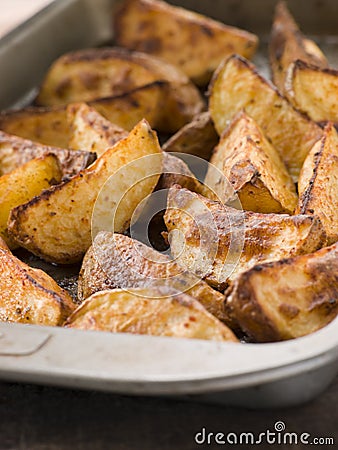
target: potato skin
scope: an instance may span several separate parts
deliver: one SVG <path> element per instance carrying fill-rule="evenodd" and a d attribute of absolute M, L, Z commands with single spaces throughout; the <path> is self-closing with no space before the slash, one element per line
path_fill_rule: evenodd
<path fill-rule="evenodd" d="M 311 254 L 299 256 L 259 265 L 240 275 L 226 292 L 226 309 L 230 315 L 251 338 L 258 342 L 268 342 L 296 338 L 313 332 L 325 326 L 337 316 L 338 310 L 338 245 L 336 244 Z"/>
<path fill-rule="evenodd" d="M 200 86 L 205 86 L 209 81 L 213 72 L 223 58 L 230 54 L 237 53 L 249 58 L 255 53 L 258 43 L 258 38 L 251 33 L 231 27 L 191 11 L 176 7 L 157 0 L 125 0 L 115 15 L 114 20 L 115 40 L 117 45 L 155 55 L 177 66 L 195 83 Z"/>
<path fill-rule="evenodd" d="M 227 126 L 228 121 L 232 120 L 237 113 L 244 109 L 248 115 L 254 119 L 261 128 L 265 135 L 280 154 L 294 181 L 298 180 L 299 173 L 306 156 L 316 141 L 322 137 L 322 129 L 308 118 L 293 108 L 290 104 L 271 83 L 259 75 L 256 69 L 252 64 L 241 57 L 234 55 L 220 65 L 211 82 L 209 107 L 211 116 L 219 135 L 223 132 Z"/>
<path fill-rule="evenodd" d="M 98 292 L 87 299 L 68 319 L 65 326 L 69 328 L 74 328 L 86 330 L 96 330 L 112 332 L 120 332 L 158 336 L 168 336 L 173 337 L 238 342 L 234 334 L 223 324 L 204 309 L 198 301 L 186 294 L 166 289 L 146 288 L 148 289 L 110 290 Z"/>
<path fill-rule="evenodd" d="M 209 284 L 222 290 L 240 273 L 258 264 L 283 258 L 312 252 L 323 246 L 327 240 L 322 224 L 318 218 L 305 215 L 291 216 L 279 214 L 263 214 L 246 211 L 240 211 L 178 187 L 172 187 L 169 192 L 166 212 L 164 218 L 169 233 L 170 249 L 172 255 L 180 266 L 197 274 L 203 274 L 204 278 Z M 231 261 L 235 258 L 231 273 L 224 272 L 229 255 Z M 208 237 L 207 247 L 202 248 L 204 238 L 201 231 Z M 206 261 L 211 257 L 210 265 L 206 266 Z M 208 253 L 213 249 L 215 254 Z"/>
<path fill-rule="evenodd" d="M 287 95 L 285 83 L 289 66 L 296 60 L 301 60 L 305 62 L 310 63 L 322 68 L 329 66 L 326 58 L 314 41 L 306 38 L 301 32 L 297 24 L 288 9 L 285 2 L 280 1 L 276 7 L 274 21 L 272 27 L 269 43 L 269 49 L 270 63 L 272 71 L 272 78 L 273 82 L 284 95 Z"/>
<path fill-rule="evenodd" d="M 51 277 L 41 270 L 32 268 L 22 262 L 12 254 L 0 236 L 0 268 L 2 276 L 0 278 L 0 321 L 53 326 L 62 325 L 65 319 L 75 310 L 76 306 L 70 296 L 65 290 L 61 289 Z"/>
<path fill-rule="evenodd" d="M 125 208 L 120 207 L 116 212 L 115 225 L 120 232 L 128 228 L 130 220 L 135 208 L 141 200 L 152 192 L 158 181 L 162 168 L 162 153 L 156 135 L 150 128 L 148 124 L 144 119 L 132 130 L 127 138 L 117 143 L 118 148 L 114 146 L 103 154 L 90 168 L 84 170 L 72 178 L 44 192 L 38 197 L 12 210 L 8 224 L 8 228 L 11 236 L 16 242 L 47 261 L 62 264 L 68 264 L 80 261 L 83 255 L 92 243 L 91 226 L 92 215 L 99 192 L 110 176 L 130 162 L 147 155 L 158 155 L 153 162 L 154 167 L 144 167 L 140 161 L 139 173 L 130 173 L 128 178 L 119 179 L 119 183 L 114 188 L 114 193 L 126 192 L 141 175 L 143 182 L 138 184 L 138 190 L 129 190 L 126 199 Z M 112 211 L 115 205 L 113 196 L 101 197 L 101 202 L 95 206 L 95 211 L 102 218 L 107 217 L 107 211 Z M 153 175 L 157 165 L 157 175 Z M 150 170 L 152 176 L 146 177 Z"/>
<path fill-rule="evenodd" d="M 72 176 L 79 172 L 95 161 L 96 157 L 95 153 L 78 149 L 78 151 L 44 145 L 12 135 L 10 135 L 0 131 L 0 171 L 1 175 L 9 172 L 35 158 L 41 157 L 47 154 L 54 154 L 59 160 L 62 170 L 64 176 Z"/>
<path fill-rule="evenodd" d="M 298 184 L 298 189 L 300 197 L 297 208 L 297 212 L 301 214 L 306 214 L 315 215 L 319 217 L 324 227 L 327 237 L 327 245 L 335 243 L 338 239 L 338 135 L 333 124 L 329 123 L 325 128 L 323 138 L 316 143 L 309 153 L 304 163 L 300 176 Z"/>
<path fill-rule="evenodd" d="M 89 249 L 84 257 L 79 277 L 78 290 L 78 299 L 83 300 L 94 293 L 105 289 L 120 288 L 126 289 L 133 288 L 143 288 L 155 286 L 162 284 L 173 288 L 179 291 L 183 291 L 196 299 L 212 314 L 219 319 L 226 322 L 227 318 L 224 313 L 224 296 L 213 289 L 194 275 L 182 269 L 167 256 L 162 254 L 138 241 L 117 233 L 101 232 L 96 237 L 93 244 Z"/>
<path fill-rule="evenodd" d="M 206 185 L 212 189 L 224 203 L 230 203 L 233 195 L 237 194 L 243 209 L 263 213 L 293 213 L 296 207 L 298 199 L 293 182 L 279 154 L 265 137 L 261 129 L 254 120 L 249 117 L 245 112 L 241 111 L 233 120 L 222 135 L 219 145 L 216 147 L 210 160 L 211 165 L 208 170 L 205 181 Z"/>

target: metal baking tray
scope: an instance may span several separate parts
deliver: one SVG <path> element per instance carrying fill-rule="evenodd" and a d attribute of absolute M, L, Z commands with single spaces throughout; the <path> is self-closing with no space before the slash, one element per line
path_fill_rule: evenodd
<path fill-rule="evenodd" d="M 338 318 L 323 329 L 306 337 L 284 342 L 264 344 L 238 344 L 84 331 L 26 325 L 0 323 L 0 375 L 1 379 L 83 388 L 88 388 L 139 395 L 181 396 L 200 400 L 258 408 L 300 404 L 313 398 L 326 388 L 338 373 Z M 51 62 L 60 55 L 69 50 L 99 45 L 113 41 L 112 12 L 117 2 L 113 0 L 57 0 L 0 40 L 0 109 L 27 104 Z M 255 62 L 263 73 L 268 74 L 266 43 L 270 28 L 275 2 L 271 0 L 178 0 L 173 3 L 205 13 L 226 23 L 242 27 L 259 34 L 262 42 Z M 316 38 L 328 56 L 332 65 L 338 65 L 338 33 L 336 19 L 338 15 L 338 2 L 334 0 L 293 0 L 289 5 L 305 33 Z M 62 284 L 69 288 L 76 278 L 77 268 L 60 269 L 29 256 L 29 263 L 47 271 Z"/>

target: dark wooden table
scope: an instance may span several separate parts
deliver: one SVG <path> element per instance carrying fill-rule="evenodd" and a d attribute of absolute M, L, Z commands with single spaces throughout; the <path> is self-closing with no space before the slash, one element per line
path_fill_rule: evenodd
<path fill-rule="evenodd" d="M 229 445 L 198 445 L 194 443 L 194 435 L 204 427 L 212 432 L 261 432 L 267 429 L 273 430 L 274 423 L 280 420 L 286 423 L 287 431 L 302 433 L 307 431 L 313 436 L 335 437 L 336 444 L 332 446 L 319 446 L 323 448 L 338 448 L 338 377 L 331 387 L 317 399 L 301 407 L 264 411 L 254 411 L 238 408 L 155 398 L 131 397 L 88 391 L 80 391 L 21 384 L 0 383 L 0 450 L 7 450 L 40 450 L 44 449 L 63 450 L 74 449 L 89 450 L 105 449 L 120 450 L 164 450 L 206 448 L 229 448 Z M 256 448 L 305 448 L 305 446 L 273 446 L 261 445 Z M 234 448 L 250 448 L 238 446 Z"/>

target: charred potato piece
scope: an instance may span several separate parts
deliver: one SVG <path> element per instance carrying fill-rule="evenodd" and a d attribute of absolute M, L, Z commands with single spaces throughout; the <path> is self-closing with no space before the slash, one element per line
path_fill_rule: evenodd
<path fill-rule="evenodd" d="M 309 116 L 313 121 L 320 122 L 332 121 L 338 124 L 338 70 L 330 69 L 321 69 L 316 66 L 297 60 L 289 68 L 286 81 L 286 90 L 288 97 L 295 107 Z"/>
<path fill-rule="evenodd" d="M 67 117 L 67 112 L 66 107 L 40 107 L 34 107 L 16 111 L 5 112 L 0 114 L 0 129 L 7 133 L 15 135 L 47 145 L 64 148 L 68 148 L 69 139 L 71 138 L 71 132 Z M 136 89 L 127 93 L 113 97 L 96 100 L 89 102 L 89 106 L 93 107 L 103 116 L 111 122 L 129 131 L 142 119 L 146 118 L 150 125 L 155 129 L 161 118 L 161 112 L 163 108 L 163 89 L 166 89 L 166 82 L 155 82 L 150 84 Z"/>
<path fill-rule="evenodd" d="M 149 289 L 111 290 L 99 292 L 88 298 L 67 320 L 66 327 L 87 330 L 95 330 L 118 333 L 128 333 L 183 338 L 239 342 L 232 331 L 219 321 L 211 314 L 196 300 L 184 293 L 178 293 L 173 290 Z"/>
<path fill-rule="evenodd" d="M 210 112 L 216 128 L 220 135 L 224 131 L 229 121 L 240 111 L 244 109 L 248 115 L 254 119 L 261 128 L 263 132 L 282 157 L 294 181 L 298 180 L 299 173 L 306 156 L 316 141 L 322 137 L 322 131 L 319 126 L 293 108 L 289 102 L 266 80 L 258 74 L 254 66 L 249 62 L 238 56 L 234 55 L 222 63 L 214 77 L 210 89 Z"/>
<path fill-rule="evenodd" d="M 307 39 L 301 32 L 299 28 L 284 2 L 279 2 L 276 7 L 275 16 L 272 28 L 269 44 L 269 50 L 270 62 L 272 70 L 272 78 L 274 83 L 284 95 L 286 94 L 285 87 L 286 76 L 289 66 L 298 59 L 315 65 L 322 68 L 329 66 L 326 58 L 314 41 Z"/>
<path fill-rule="evenodd" d="M 191 79 L 198 85 L 205 86 L 209 81 L 213 72 L 224 57 L 233 53 L 238 53 L 250 59 L 255 52 L 258 44 L 258 39 L 255 35 L 221 23 L 191 11 L 172 6 L 164 2 L 156 0 L 125 0 L 115 16 L 115 40 L 118 45 L 131 49 L 153 54 L 177 66 Z"/>
<path fill-rule="evenodd" d="M 328 245 L 338 241 L 338 136 L 332 122 L 325 127 L 323 138 L 315 144 L 305 161 L 299 178 L 298 187 L 300 197 L 297 212 L 301 214 L 313 214 L 319 217 L 325 229 L 328 241 Z"/>
<path fill-rule="evenodd" d="M 202 277 L 210 284 L 220 289 L 224 289 L 229 281 L 233 280 L 238 274 L 260 263 L 312 252 L 325 245 L 326 236 L 319 218 L 304 215 L 292 216 L 277 214 L 263 214 L 245 211 L 240 211 L 178 187 L 174 187 L 169 190 L 167 209 L 164 218 L 169 233 L 170 251 L 178 264 Z"/>
<path fill-rule="evenodd" d="M 67 116 L 71 131 L 71 135 L 69 141 L 69 147 L 73 149 L 81 149 L 95 152 L 99 157 L 109 148 L 115 145 L 120 140 L 128 136 L 128 132 L 119 126 L 106 119 L 93 108 L 84 103 L 80 103 L 76 104 L 72 104 L 67 107 Z"/>
<path fill-rule="evenodd" d="M 126 289 L 156 287 L 160 284 L 188 294 L 200 302 L 209 312 L 222 321 L 228 320 L 224 313 L 224 295 L 214 290 L 206 283 L 187 271 L 181 268 L 167 256 L 140 242 L 123 235 L 106 232 L 100 232 L 96 237 L 93 244 L 87 252 L 83 261 L 80 273 L 78 287 L 78 298 L 83 300 L 94 293 L 105 289 L 120 288 Z"/>
<path fill-rule="evenodd" d="M 298 200 L 293 182 L 279 154 L 265 137 L 260 127 L 246 113 L 242 112 L 237 115 L 223 134 L 220 141 L 211 158 L 205 182 L 218 196 L 225 203 L 229 203 L 233 195 L 237 194 L 243 209 L 263 213 L 291 213 L 295 210 Z"/>
<path fill-rule="evenodd" d="M 10 135 L 0 131 L 0 174 L 3 175 L 15 169 L 33 159 L 49 154 L 54 154 L 59 160 L 62 170 L 64 176 L 70 176 L 74 175 L 92 163 L 96 158 L 95 153 L 80 150 L 74 151 L 62 148 L 47 146 L 18 137 L 19 136 Z"/>
<path fill-rule="evenodd" d="M 1 272 L 0 283 L 0 321 L 7 322 L 27 323 L 31 324 L 51 326 L 62 325 L 65 319 L 75 310 L 76 306 L 67 292 L 59 287 L 51 277 L 41 270 L 32 268 L 22 262 L 12 254 L 0 236 L 0 268 Z"/>
<path fill-rule="evenodd" d="M 12 209 L 32 199 L 44 190 L 61 181 L 62 173 L 58 160 L 54 155 L 46 155 L 42 157 L 34 159 L 30 161 L 11 172 L 0 177 L 0 235 L 12 249 L 18 245 L 9 236 L 7 230 L 7 222 Z"/>
<path fill-rule="evenodd" d="M 124 94 L 130 91 L 156 81 L 165 81 L 162 91 L 163 97 L 163 105 L 162 112 L 163 120 L 160 127 L 163 131 L 174 132 L 191 120 L 193 116 L 201 111 L 204 106 L 200 93 L 184 73 L 174 66 L 147 54 L 132 52 L 119 48 L 99 48 L 81 50 L 67 54 L 58 59 L 51 67 L 46 76 L 36 101 L 39 106 L 57 106 L 82 101 L 89 101 Z"/>
<path fill-rule="evenodd" d="M 144 119 L 132 130 L 127 138 L 120 141 L 115 146 L 108 150 L 88 168 L 61 184 L 52 188 L 33 200 L 12 210 L 8 225 L 11 236 L 21 245 L 46 260 L 54 263 L 67 264 L 79 261 L 91 243 L 91 224 L 93 209 L 104 227 L 107 220 L 112 227 L 111 219 L 114 210 L 115 216 L 114 226 L 117 231 L 124 231 L 128 228 L 130 220 L 137 205 L 152 192 L 158 181 L 162 168 L 162 154 L 156 135 Z M 126 170 L 123 175 L 113 179 L 114 186 L 107 184 L 109 191 L 98 200 L 98 196 L 102 188 L 111 176 L 130 162 L 139 160 L 138 171 L 133 167 Z M 148 155 L 155 155 L 152 159 L 152 167 L 150 167 L 148 159 L 138 159 Z M 121 202 L 116 200 L 122 198 Z"/>
<path fill-rule="evenodd" d="M 166 141 L 162 147 L 164 151 L 171 152 L 187 153 L 204 159 L 209 160 L 213 149 L 217 145 L 219 138 L 212 121 L 209 112 L 203 112 L 195 117 L 192 121 L 183 127 L 167 141 Z"/>
<path fill-rule="evenodd" d="M 242 273 L 234 282 L 227 292 L 226 309 L 237 321 L 244 332 L 257 342 L 265 342 L 296 338 L 313 332 L 325 326 L 337 316 L 338 310 L 338 243 L 311 254 L 299 256 L 259 265 L 246 272 Z"/>

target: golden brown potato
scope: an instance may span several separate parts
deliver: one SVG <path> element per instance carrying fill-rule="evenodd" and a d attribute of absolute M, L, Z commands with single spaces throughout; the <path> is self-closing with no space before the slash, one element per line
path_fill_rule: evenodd
<path fill-rule="evenodd" d="M 323 138 L 313 146 L 305 161 L 299 178 L 298 187 L 300 197 L 297 212 L 301 214 L 313 214 L 319 217 L 325 229 L 328 241 L 328 245 L 338 241 L 338 136 L 332 122 L 325 127 Z"/>
<path fill-rule="evenodd" d="M 0 177 L 0 235 L 12 249 L 17 246 L 14 240 L 9 237 L 7 230 L 7 222 L 12 209 L 32 199 L 46 189 L 55 184 L 60 182 L 62 177 L 62 172 L 58 160 L 55 155 L 47 155 L 34 159 L 19 167 L 13 171 L 6 174 Z"/>
<path fill-rule="evenodd" d="M 187 153 L 204 159 L 209 161 L 212 151 L 219 141 L 219 137 L 212 122 L 209 112 L 203 112 L 195 117 L 192 121 L 183 127 L 167 141 L 166 141 L 162 147 L 164 151 L 171 152 Z"/>
<path fill-rule="evenodd" d="M 72 104 L 67 107 L 67 116 L 71 131 L 71 135 L 69 141 L 69 147 L 73 149 L 80 149 L 94 152 L 100 157 L 108 148 L 113 146 L 120 140 L 128 136 L 128 132 L 119 126 L 106 119 L 93 108 L 84 103 L 79 103 L 77 104 Z"/>
<path fill-rule="evenodd" d="M 316 250 L 325 244 L 326 236 L 320 221 L 317 217 L 303 215 L 291 216 L 279 214 L 263 214 L 238 210 L 208 199 L 195 193 L 174 186 L 169 190 L 167 209 L 164 218 L 169 234 L 170 250 L 177 264 L 203 278 L 213 286 L 221 289 L 225 288 L 229 280 L 233 280 L 237 275 L 259 263 L 277 260 L 283 258 L 309 253 Z"/>
<path fill-rule="evenodd" d="M 67 114 L 66 107 L 45 107 L 37 108 L 32 107 L 21 110 L 6 112 L 0 114 L 0 129 L 8 133 L 48 145 L 64 148 L 68 148 L 68 143 L 71 136 L 71 131 L 67 119 Z M 163 89 L 166 89 L 166 82 L 155 82 L 148 85 L 136 89 L 128 93 L 113 97 L 96 100 L 89 102 L 89 105 L 96 109 L 99 113 L 111 122 L 129 131 L 141 120 L 145 117 L 152 128 L 156 128 L 158 123 L 162 121 L 161 112 L 163 108 Z"/>
<path fill-rule="evenodd" d="M 224 131 L 228 123 L 239 111 L 244 109 L 248 115 L 252 117 L 262 129 L 263 132 L 282 157 L 294 181 L 298 179 L 299 173 L 306 156 L 316 141 L 322 137 L 322 131 L 319 126 L 293 108 L 290 104 L 269 82 L 259 75 L 253 65 L 239 56 L 235 55 L 222 63 L 214 76 L 210 90 L 210 112 L 216 128 L 220 135 Z"/>
<path fill-rule="evenodd" d="M 321 122 L 332 121 L 338 124 L 338 70 L 330 69 L 321 69 L 313 65 L 297 60 L 289 68 L 286 81 L 286 88 L 287 96 L 297 109 L 305 113 L 313 120 L 317 122 Z"/>
<path fill-rule="evenodd" d="M 274 83 L 285 96 L 285 83 L 287 71 L 290 65 L 298 59 L 315 65 L 323 68 L 329 66 L 326 58 L 314 41 L 307 39 L 301 32 L 299 28 L 284 2 L 279 2 L 276 7 L 274 20 L 269 43 L 269 50 L 270 62 L 272 70 L 272 78 Z"/>
<path fill-rule="evenodd" d="M 153 82 L 164 81 L 162 92 L 163 96 L 162 118 L 161 129 L 168 132 L 174 132 L 191 120 L 193 116 L 201 111 L 205 107 L 198 89 L 190 81 L 186 75 L 174 66 L 147 54 L 132 52 L 119 48 L 98 48 L 96 49 L 87 49 L 69 53 L 59 58 L 51 67 L 46 76 L 35 103 L 42 106 L 57 106 L 77 102 L 85 102 L 124 94 Z"/>
<path fill-rule="evenodd" d="M 92 163 L 96 158 L 95 153 L 80 150 L 76 151 L 60 148 L 42 145 L 38 143 L 18 137 L 19 136 L 10 135 L 0 131 L 0 174 L 3 175 L 15 169 L 33 159 L 48 154 L 54 154 L 59 160 L 62 170 L 64 176 L 70 176 L 74 175 Z"/>
<path fill-rule="evenodd" d="M 96 292 L 108 289 L 117 288 L 127 289 L 132 288 L 142 288 L 166 286 L 188 294 L 200 302 L 209 312 L 222 321 L 228 320 L 224 313 L 224 295 L 214 290 L 206 283 L 191 273 L 181 268 L 167 256 L 140 242 L 120 234 L 105 232 L 100 232 L 96 237 L 93 244 L 87 252 L 84 258 L 79 276 L 78 291 L 78 296 L 81 301 Z"/>
<path fill-rule="evenodd" d="M 233 120 L 223 134 L 219 144 L 213 153 L 205 180 L 205 184 L 214 191 L 222 202 L 229 203 L 237 193 L 241 206 L 245 210 L 264 213 L 293 213 L 297 205 L 298 199 L 293 182 L 279 154 L 265 137 L 260 127 L 245 112 L 240 112 Z"/>
<path fill-rule="evenodd" d="M 181 338 L 201 339 L 238 342 L 232 331 L 205 310 L 200 303 L 185 293 L 164 289 L 149 288 L 147 289 L 131 289 L 127 291 L 118 289 L 99 292 L 88 298 L 67 320 L 66 327 L 87 330 L 95 330 L 118 333 L 124 333 L 143 334 L 157 336 L 167 336 Z"/>
<path fill-rule="evenodd" d="M 115 16 L 114 30 L 116 43 L 127 48 L 153 54 L 177 66 L 198 85 L 204 86 L 208 83 L 213 72 L 225 56 L 235 53 L 251 58 L 255 52 L 258 44 L 258 37 L 252 34 L 220 23 L 191 11 L 172 6 L 159 0 L 125 0 Z"/>
<path fill-rule="evenodd" d="M 240 275 L 234 282 L 227 292 L 226 310 L 231 314 L 241 327 L 243 331 L 256 341 L 261 342 L 275 341 L 296 338 L 313 332 L 325 326 L 337 316 L 338 310 L 338 243 L 311 254 L 299 256 L 259 265 Z"/>
<path fill-rule="evenodd" d="M 0 237 L 0 268 L 1 272 L 0 283 L 0 321 L 7 322 L 13 322 L 52 326 L 62 325 L 64 321 L 76 307 L 70 296 L 65 290 L 61 289 L 51 277 L 41 270 L 31 268 L 14 256 Z"/>
<path fill-rule="evenodd" d="M 79 261 L 91 243 L 91 232 L 95 233 L 98 231 L 91 226 L 92 216 L 95 207 L 95 227 L 100 226 L 122 232 L 127 229 L 135 209 L 140 202 L 152 192 L 158 181 L 162 168 L 162 154 L 156 135 L 144 119 L 132 130 L 127 138 L 120 141 L 113 147 L 107 151 L 88 168 L 61 184 L 52 188 L 33 200 L 12 210 L 8 224 L 11 237 L 19 244 L 47 261 L 63 264 L 67 264 Z M 135 165 L 125 166 L 137 159 L 137 171 Z M 110 177 L 123 167 L 123 171 L 115 177 Z M 152 156 L 150 166 L 148 158 L 138 159 L 148 155 Z M 105 184 L 105 189 L 102 195 L 98 196 Z"/>

